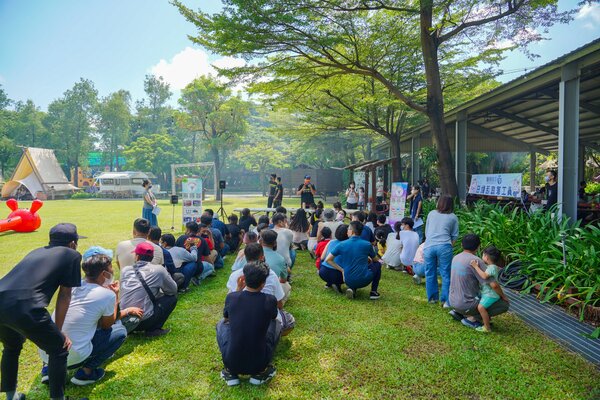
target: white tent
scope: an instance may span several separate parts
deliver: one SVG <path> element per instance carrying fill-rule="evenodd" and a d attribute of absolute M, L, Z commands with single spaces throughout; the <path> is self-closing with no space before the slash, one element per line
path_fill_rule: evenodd
<path fill-rule="evenodd" d="M 24 186 L 31 194 L 35 199 L 40 194 L 61 196 L 79 189 L 68 181 L 56 158 L 53 150 L 40 148 L 27 147 L 23 149 L 23 153 L 19 162 L 10 180 L 6 182 L 2 188 L 1 197 L 8 197 L 15 196 L 20 187 Z"/>

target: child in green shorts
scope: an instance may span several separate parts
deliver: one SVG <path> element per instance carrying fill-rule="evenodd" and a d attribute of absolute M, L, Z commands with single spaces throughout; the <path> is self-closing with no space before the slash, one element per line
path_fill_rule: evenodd
<path fill-rule="evenodd" d="M 479 264 L 476 260 L 471 261 L 470 266 L 484 279 L 492 278 L 498 280 L 499 268 L 496 264 L 500 259 L 500 253 L 498 249 L 492 245 L 483 250 L 482 260 L 484 261 L 487 266 L 484 272 L 480 267 Z M 481 298 L 478 307 L 478 311 L 482 318 L 483 326 L 477 328 L 477 331 L 484 332 L 491 332 L 490 318 L 487 309 L 500 299 L 500 294 L 495 291 L 489 284 L 483 284 L 481 287 Z"/>

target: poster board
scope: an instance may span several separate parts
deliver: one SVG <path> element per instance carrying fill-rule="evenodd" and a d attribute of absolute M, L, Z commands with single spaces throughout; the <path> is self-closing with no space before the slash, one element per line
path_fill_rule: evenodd
<path fill-rule="evenodd" d="M 402 220 L 405 214 L 406 208 L 406 200 L 408 188 L 408 182 L 395 182 L 391 184 L 390 210 L 389 211 L 389 223 L 393 226 L 395 222 Z"/>
<path fill-rule="evenodd" d="M 521 193 L 522 183 L 522 174 L 518 173 L 513 173 L 509 174 L 476 174 L 472 175 L 471 182 L 469 189 L 469 194 L 488 196 L 519 198 Z"/>
<path fill-rule="evenodd" d="M 193 221 L 200 223 L 200 218 L 202 214 L 202 179 L 196 178 L 182 178 L 182 224 Z"/>

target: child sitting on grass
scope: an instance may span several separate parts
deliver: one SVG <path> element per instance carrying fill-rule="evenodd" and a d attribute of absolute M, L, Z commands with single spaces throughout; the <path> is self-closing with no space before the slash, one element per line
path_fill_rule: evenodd
<path fill-rule="evenodd" d="M 319 271 L 321 264 L 321 260 L 323 253 L 331 239 L 332 233 L 330 227 L 323 227 L 321 231 L 322 239 L 317 245 L 315 251 L 315 255 L 316 259 L 315 264 Z"/>
<path fill-rule="evenodd" d="M 487 266 L 485 272 L 480 268 L 479 264 L 475 259 L 470 262 L 471 267 L 476 271 L 481 278 L 485 279 L 492 278 L 498 280 L 499 268 L 496 264 L 500 259 L 500 252 L 495 246 L 489 246 L 483 250 L 482 259 Z M 491 332 L 490 318 L 487 309 L 500 299 L 501 295 L 491 288 L 490 284 L 483 284 L 481 287 L 481 298 L 478 306 L 478 311 L 482 318 L 483 326 L 476 328 L 477 331 L 484 332 Z M 503 291 L 500 287 L 499 291 Z"/>

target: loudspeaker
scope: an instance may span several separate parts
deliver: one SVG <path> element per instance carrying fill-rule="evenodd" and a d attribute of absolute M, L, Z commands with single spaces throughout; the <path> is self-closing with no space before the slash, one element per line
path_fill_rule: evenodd
<path fill-rule="evenodd" d="M 226 189 L 226 181 L 224 180 L 220 180 L 219 183 L 219 188 L 222 189 Z"/>
<path fill-rule="evenodd" d="M 170 204 L 174 205 L 178 204 L 178 195 L 171 195 L 170 200 Z"/>

